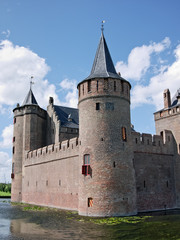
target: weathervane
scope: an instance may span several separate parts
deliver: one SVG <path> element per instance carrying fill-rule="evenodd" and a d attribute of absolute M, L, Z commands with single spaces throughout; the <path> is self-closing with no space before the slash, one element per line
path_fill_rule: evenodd
<path fill-rule="evenodd" d="M 32 85 L 35 83 L 31 80 L 35 77 L 31 76 L 30 87 L 30 89 L 32 89 Z"/>
<path fill-rule="evenodd" d="M 101 29 L 102 33 L 104 30 L 104 26 L 105 20 L 102 21 Z"/>

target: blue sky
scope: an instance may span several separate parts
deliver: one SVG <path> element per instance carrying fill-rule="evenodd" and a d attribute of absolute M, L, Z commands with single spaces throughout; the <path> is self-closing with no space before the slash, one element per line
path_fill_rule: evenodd
<path fill-rule="evenodd" d="M 101 34 L 101 21 L 105 20 L 104 33 L 115 67 L 132 85 L 131 96 L 131 115 L 132 123 L 137 131 L 155 134 L 155 128 L 152 113 L 164 107 L 162 95 L 164 89 L 169 88 L 172 96 L 179 87 L 180 77 L 180 37 L 179 24 L 180 0 L 174 0 L 68 0 L 0 0 L 0 120 L 0 181 L 10 181 L 11 164 L 12 122 L 13 116 L 12 111 L 17 102 L 22 103 L 29 89 L 30 76 L 34 76 L 34 82 L 33 91 L 40 106 L 46 109 L 49 96 L 53 96 L 56 104 L 64 105 L 73 107 L 77 107 L 77 94 L 76 85 L 89 75 Z"/>

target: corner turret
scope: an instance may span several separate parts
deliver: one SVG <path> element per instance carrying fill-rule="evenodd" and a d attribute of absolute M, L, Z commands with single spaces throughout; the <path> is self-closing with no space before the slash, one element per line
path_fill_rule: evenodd
<path fill-rule="evenodd" d="M 46 111 L 39 107 L 37 102 L 31 89 L 31 87 L 22 105 L 20 107 L 19 103 L 13 111 L 14 115 L 14 121 L 13 142 L 13 146 L 12 169 L 12 175 L 11 173 L 12 181 L 12 189 L 11 200 L 14 202 L 21 202 L 22 198 L 22 188 L 23 182 L 22 184 L 23 176 L 23 160 L 26 152 L 45 146 L 46 142 L 45 143 L 46 129 Z"/>

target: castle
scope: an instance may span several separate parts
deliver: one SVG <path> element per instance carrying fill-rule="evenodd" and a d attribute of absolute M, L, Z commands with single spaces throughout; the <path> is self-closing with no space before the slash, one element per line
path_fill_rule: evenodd
<path fill-rule="evenodd" d="M 11 198 L 13 202 L 22 202 L 78 211 L 79 215 L 94 216 L 124 216 L 137 214 L 137 212 L 180 208 L 180 132 L 180 95 L 179 91 L 171 101 L 169 89 L 164 91 L 164 108 L 154 114 L 156 127 L 156 135 L 138 133 L 131 127 L 130 110 L 130 83 L 118 74 L 115 69 L 102 31 L 100 40 L 90 75 L 78 84 L 78 109 L 59 106 L 55 105 L 52 97 L 49 98 L 49 104 L 46 111 L 38 105 L 31 88 L 21 106 L 18 104 L 14 111 L 13 153 L 12 164 L 12 193 Z"/>

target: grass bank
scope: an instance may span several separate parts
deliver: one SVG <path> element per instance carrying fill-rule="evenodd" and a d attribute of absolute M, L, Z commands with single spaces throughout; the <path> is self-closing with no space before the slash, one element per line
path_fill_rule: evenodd
<path fill-rule="evenodd" d="M 0 197 L 11 197 L 11 193 L 9 192 L 4 192 L 0 191 Z"/>

